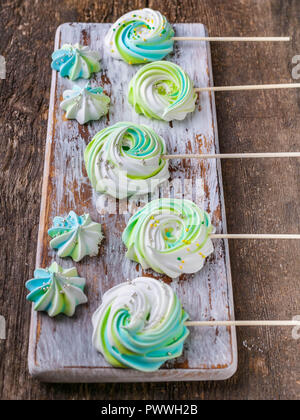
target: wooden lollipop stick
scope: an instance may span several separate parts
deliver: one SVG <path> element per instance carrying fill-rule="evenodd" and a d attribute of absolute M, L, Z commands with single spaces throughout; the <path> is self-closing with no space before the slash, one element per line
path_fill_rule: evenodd
<path fill-rule="evenodd" d="M 177 41 L 206 41 L 227 42 L 288 42 L 292 39 L 289 37 L 183 37 L 177 36 L 179 37 L 173 37 L 172 40 Z"/>
<path fill-rule="evenodd" d="M 186 321 L 185 324 L 187 326 L 209 327 L 222 326 L 237 327 L 266 326 L 300 326 L 300 320 L 294 320 L 291 321 L 287 320 L 268 320 L 266 321 L 260 320 L 256 321 Z"/>
<path fill-rule="evenodd" d="M 275 239 L 273 240 L 279 239 L 288 240 L 295 239 L 299 240 L 300 238 L 300 234 L 211 234 L 210 237 L 212 239 L 264 239 L 262 240 L 271 239 Z"/>
<path fill-rule="evenodd" d="M 234 86 L 208 87 L 198 88 L 194 88 L 195 92 L 217 91 L 234 91 L 255 90 L 261 90 L 278 89 L 299 88 L 300 88 L 300 83 L 291 83 L 287 84 L 274 84 L 250 85 Z"/>
<path fill-rule="evenodd" d="M 283 158 L 300 157 L 300 152 L 279 152 L 277 153 L 247 153 L 225 154 L 184 154 L 164 155 L 163 157 L 166 159 L 186 159 L 190 158 L 203 159 L 232 159 L 255 158 Z"/>

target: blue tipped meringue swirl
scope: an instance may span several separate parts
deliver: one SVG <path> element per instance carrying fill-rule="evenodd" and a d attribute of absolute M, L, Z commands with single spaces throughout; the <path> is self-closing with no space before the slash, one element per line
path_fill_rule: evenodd
<path fill-rule="evenodd" d="M 83 46 L 78 43 L 74 45 L 68 44 L 64 44 L 60 49 L 55 51 L 52 55 L 52 60 L 51 68 L 59 72 L 62 77 L 69 77 L 70 80 L 76 80 L 80 78 L 88 79 L 91 77 L 92 73 L 100 71 L 100 56 L 97 51 L 93 51 L 87 46 Z"/>
<path fill-rule="evenodd" d="M 145 7 L 145 9 L 137 10 L 127 13 L 118 19 L 109 30 L 105 38 L 105 45 L 107 50 L 113 58 L 122 59 L 130 64 L 138 64 L 161 60 L 173 50 L 173 40 L 174 32 L 171 26 L 160 12 Z"/>
<path fill-rule="evenodd" d="M 64 269 L 54 262 L 49 268 L 43 269 L 39 268 L 34 271 L 34 278 L 26 282 L 26 287 L 30 292 L 27 297 L 28 300 L 34 303 L 34 311 L 46 311 L 51 318 L 61 313 L 71 317 L 74 314 L 76 306 L 87 302 L 87 298 L 83 291 L 85 286 L 85 279 L 78 276 L 76 267 Z"/>
<path fill-rule="evenodd" d="M 101 224 L 92 221 L 89 214 L 86 214 L 79 216 L 72 210 L 66 218 L 58 216 L 54 218 L 52 227 L 48 231 L 49 236 L 52 238 L 50 242 L 51 248 L 58 250 L 58 256 L 62 258 L 66 257 L 70 257 L 77 262 L 87 255 L 92 256 L 97 256 L 99 245 L 103 238 Z"/>
<path fill-rule="evenodd" d="M 101 304 L 92 317 L 93 329 L 93 343 L 95 348 L 102 353 L 108 363 L 116 367 L 127 368 L 132 368 L 140 371 L 149 372 L 157 370 L 166 361 L 178 357 L 182 354 L 184 342 L 190 332 L 184 324 L 188 318 L 177 296 L 170 286 L 160 281 L 147 277 L 142 277 L 128 282 L 119 284 L 106 292 L 103 297 Z"/>

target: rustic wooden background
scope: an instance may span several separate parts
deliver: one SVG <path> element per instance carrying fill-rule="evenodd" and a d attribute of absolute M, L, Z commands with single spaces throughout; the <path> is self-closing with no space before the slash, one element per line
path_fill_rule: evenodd
<path fill-rule="evenodd" d="M 0 116 L 1 164 L 0 179 L 1 201 L 0 314 L 6 317 L 8 339 L 0 341 L 0 399 L 272 399 L 300 399 L 299 341 L 293 340 L 289 329 L 238 329 L 239 365 L 237 374 L 227 382 L 185 383 L 76 385 L 42 384 L 31 379 L 27 372 L 27 351 L 30 315 L 30 307 L 25 300 L 24 282 L 33 275 L 35 259 L 50 82 L 51 78 L 50 61 L 56 27 L 65 21 L 110 22 L 129 10 L 148 6 L 161 11 L 173 22 L 201 22 L 206 24 L 211 35 L 292 35 L 293 41 L 288 44 L 212 44 L 212 50 L 215 85 L 291 82 L 292 57 L 300 53 L 300 1 L 294 0 L 143 0 L 64 0 L 2 0 L 0 7 L 0 52 L 7 60 L 7 79 L 0 81 Z M 300 162 L 296 160 L 250 160 L 246 161 L 226 161 L 222 163 L 229 232 L 263 232 L 292 233 L 300 232 Z M 300 242 L 231 241 L 230 248 L 236 314 L 237 319 L 288 319 L 299 313 Z M 263 151 L 299 151 L 300 113 L 300 92 L 295 90 L 273 92 L 218 93 L 216 98 L 221 152 Z"/>

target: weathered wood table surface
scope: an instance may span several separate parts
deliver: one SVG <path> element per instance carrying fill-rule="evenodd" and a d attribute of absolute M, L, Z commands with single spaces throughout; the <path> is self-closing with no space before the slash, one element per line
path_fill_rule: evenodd
<path fill-rule="evenodd" d="M 126 11 L 147 6 L 162 11 L 171 22 L 203 22 L 207 27 L 210 35 L 222 36 L 291 35 L 294 39 L 289 43 L 263 43 L 211 44 L 215 85 L 229 85 L 286 82 L 292 81 L 293 57 L 300 53 L 300 2 L 296 0 L 192 0 L 106 1 L 72 0 L 60 1 L 2 0 L 0 6 L 0 54 L 7 59 L 7 80 L 0 80 L 0 119 L 1 161 L 0 180 L 1 198 L 0 313 L 7 322 L 7 340 L 0 340 L 0 399 L 256 399 L 300 399 L 299 341 L 293 340 L 289 329 L 248 328 L 238 330 L 239 366 L 235 377 L 225 382 L 77 385 L 42 384 L 29 378 L 27 367 L 27 357 L 30 311 L 30 306 L 25 300 L 24 282 L 32 276 L 34 268 L 41 193 L 41 187 L 51 75 L 50 60 L 56 27 L 63 22 L 112 22 Z M 300 233 L 300 161 L 295 159 L 224 161 L 222 165 L 228 226 L 228 231 L 234 233 Z M 243 241 L 230 241 L 230 249 L 236 319 L 289 319 L 299 313 L 300 242 L 294 241 Z M 216 98 L 221 152 L 296 151 L 300 150 L 300 90 L 283 90 L 282 91 L 217 93 Z"/>

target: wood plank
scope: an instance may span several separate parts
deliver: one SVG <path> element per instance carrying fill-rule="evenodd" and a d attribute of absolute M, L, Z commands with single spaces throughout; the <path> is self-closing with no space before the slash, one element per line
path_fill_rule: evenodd
<path fill-rule="evenodd" d="M 82 126 L 75 121 L 67 121 L 59 106 L 63 91 L 71 85 L 70 81 L 53 72 L 49 116 L 37 257 L 37 267 L 46 267 L 54 260 L 65 267 L 73 265 L 72 261 L 59 259 L 54 251 L 49 249 L 48 229 L 56 215 L 66 215 L 72 208 L 79 214 L 90 213 L 93 219 L 101 222 L 104 228 L 105 240 L 101 246 L 99 258 L 86 258 L 80 263 L 76 264 L 79 274 L 87 279 L 88 306 L 77 308 L 76 316 L 71 319 L 61 316 L 51 320 L 46 314 L 33 311 L 29 355 L 30 372 L 40 380 L 60 382 L 113 382 L 227 379 L 235 372 L 237 361 L 235 330 L 226 327 L 208 328 L 193 328 L 182 357 L 165 365 L 160 371 L 149 374 L 141 373 L 133 370 L 112 368 L 94 349 L 91 342 L 92 331 L 91 316 L 100 303 L 101 297 L 105 291 L 122 281 L 145 274 L 162 279 L 172 285 L 192 319 L 233 319 L 233 306 L 228 245 L 226 240 L 214 240 L 215 252 L 209 259 L 203 270 L 191 276 L 185 275 L 174 281 L 149 270 L 144 273 L 140 266 L 125 259 L 125 248 L 121 241 L 121 234 L 131 213 L 146 203 L 149 196 L 131 200 L 126 209 L 126 202 L 121 205 L 105 196 L 99 196 L 92 191 L 84 166 L 83 153 L 86 145 L 100 129 L 121 120 L 147 124 L 156 130 L 166 140 L 168 149 L 171 153 L 214 153 L 219 151 L 214 96 L 210 93 L 203 93 L 199 98 L 196 111 L 183 121 L 164 122 L 147 120 L 143 117 L 136 115 L 126 100 L 128 83 L 138 68 L 111 59 L 103 49 L 102 40 L 108 29 L 108 24 L 82 24 L 72 23 L 61 25 L 56 34 L 56 49 L 65 43 L 81 42 L 101 51 L 103 71 L 94 77 L 93 85 L 100 83 L 111 97 L 111 108 L 108 116 L 101 121 Z M 192 199 L 210 213 L 218 232 L 226 231 L 226 224 L 220 166 L 218 161 L 190 161 L 172 160 L 171 165 L 171 183 L 153 195 L 183 197 Z M 183 67 L 198 86 L 207 86 L 213 84 L 209 48 L 206 43 L 192 42 L 187 46 L 182 42 L 177 42 L 172 60 Z M 180 35 L 195 34 L 206 35 L 202 24 L 176 24 L 176 33 Z M 195 60 L 187 61 L 192 53 Z"/>

